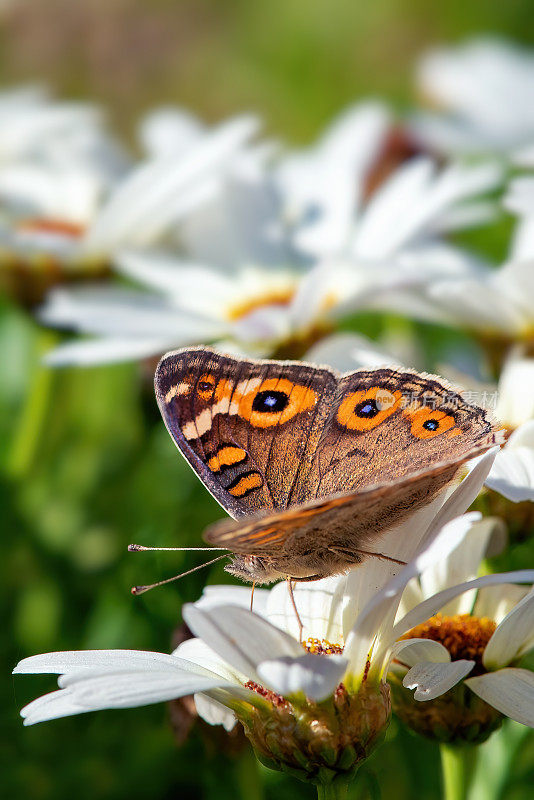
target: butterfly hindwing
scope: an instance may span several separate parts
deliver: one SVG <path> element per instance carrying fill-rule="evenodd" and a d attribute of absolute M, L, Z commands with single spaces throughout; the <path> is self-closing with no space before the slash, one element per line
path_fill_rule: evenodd
<path fill-rule="evenodd" d="M 316 423 L 321 400 L 334 392 L 336 381 L 332 373 L 299 363 L 240 360 L 217 354 L 208 348 L 192 348 L 167 354 L 158 365 L 155 380 L 156 396 L 167 427 L 178 447 L 214 496 L 234 518 L 263 509 L 285 508 L 292 487 L 314 441 L 319 438 L 321 427 Z"/>

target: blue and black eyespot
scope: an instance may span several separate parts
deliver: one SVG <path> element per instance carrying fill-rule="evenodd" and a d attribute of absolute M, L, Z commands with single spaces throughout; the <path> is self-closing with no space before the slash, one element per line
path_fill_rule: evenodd
<path fill-rule="evenodd" d="M 354 414 L 358 417 L 366 419 L 371 419 L 376 416 L 380 412 L 374 399 L 369 398 L 365 399 L 356 405 L 354 409 Z"/>
<path fill-rule="evenodd" d="M 289 397 L 285 392 L 274 390 L 266 390 L 258 393 L 254 399 L 251 410 L 262 413 L 278 413 L 283 411 L 287 406 L 289 402 Z"/>
<path fill-rule="evenodd" d="M 423 423 L 422 427 L 430 431 L 436 431 L 439 427 L 439 421 L 435 419 L 429 418 L 431 419 L 428 419 L 424 422 Z"/>

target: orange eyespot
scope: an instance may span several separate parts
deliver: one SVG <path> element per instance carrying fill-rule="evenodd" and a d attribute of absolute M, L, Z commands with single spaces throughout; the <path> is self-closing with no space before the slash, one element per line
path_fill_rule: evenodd
<path fill-rule="evenodd" d="M 212 399 L 215 387 L 215 380 L 213 376 L 209 374 L 207 374 L 200 377 L 197 383 L 196 390 L 199 397 L 204 401 L 208 402 Z"/>
<path fill-rule="evenodd" d="M 411 434 L 420 439 L 429 439 L 448 431 L 455 426 L 455 418 L 441 410 L 434 410 L 426 406 L 422 406 L 415 411 L 405 414 L 411 420 Z M 457 435 L 453 430 L 449 435 Z M 460 430 L 455 429 L 459 435 Z"/>
<path fill-rule="evenodd" d="M 274 379 L 265 380 L 253 390 L 244 394 L 239 401 L 239 416 L 248 421 L 254 426 L 263 428 L 285 423 L 297 415 L 314 407 L 318 399 L 317 392 L 307 387 L 295 384 L 287 379 Z"/>
<path fill-rule="evenodd" d="M 337 422 L 350 430 L 359 431 L 366 431 L 375 428 L 399 408 L 403 394 L 399 391 L 391 392 L 383 387 L 375 386 L 368 389 L 354 392 L 347 396 L 340 405 L 337 414 Z"/>

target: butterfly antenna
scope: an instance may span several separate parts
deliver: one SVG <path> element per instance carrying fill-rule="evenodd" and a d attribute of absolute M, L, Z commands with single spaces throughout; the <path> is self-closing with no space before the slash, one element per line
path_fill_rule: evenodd
<path fill-rule="evenodd" d="M 131 593 L 136 596 L 140 595 L 152 589 L 175 581 L 212 564 L 226 557 L 226 553 L 195 567 L 187 571 L 174 576 L 170 578 L 164 579 L 152 584 L 132 587 Z"/>
<path fill-rule="evenodd" d="M 177 551 L 181 552 L 186 551 L 198 551 L 202 552 L 215 551 L 227 551 L 227 548 L 215 547 L 154 547 L 137 544 L 129 544 L 127 548 L 129 552 L 154 551 Z"/>

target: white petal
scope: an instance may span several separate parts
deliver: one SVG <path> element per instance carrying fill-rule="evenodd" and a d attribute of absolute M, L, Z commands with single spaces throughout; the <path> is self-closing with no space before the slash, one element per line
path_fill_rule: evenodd
<path fill-rule="evenodd" d="M 286 656 L 296 657 L 302 654 L 302 647 L 297 641 L 258 615 L 237 606 L 218 606 L 207 609 L 200 609 L 188 603 L 183 609 L 183 617 L 193 632 L 207 643 L 219 655 L 243 674 L 257 680 L 257 665 L 266 660 Z"/>
<path fill-rule="evenodd" d="M 516 605 L 500 623 L 494 632 L 485 649 L 483 657 L 483 663 L 488 670 L 495 670 L 508 665 L 529 649 L 534 642 L 534 591 L 532 591 Z"/>
<path fill-rule="evenodd" d="M 430 524 L 422 537 L 419 530 L 417 538 L 420 555 L 391 579 L 387 585 L 381 584 L 384 588 L 374 594 L 359 616 L 347 639 L 344 654 L 350 660 L 350 669 L 358 675 L 364 668 L 372 642 L 378 633 L 379 643 L 378 652 L 375 656 L 375 666 L 381 671 L 387 655 L 387 648 L 412 625 L 395 635 L 398 625 L 393 628 L 393 623 L 403 589 L 411 579 L 418 576 L 438 560 L 445 558 L 459 543 L 472 523 L 480 518 L 480 514 L 472 512 L 456 520 L 450 520 L 455 513 L 462 513 L 475 499 L 490 468 L 498 448 L 493 448 L 477 460 L 471 471 L 457 488 L 452 492 Z"/>
<path fill-rule="evenodd" d="M 339 643 L 343 642 L 342 622 L 341 618 L 344 599 L 345 578 L 333 577 L 318 581 L 297 583 L 294 589 L 295 602 L 303 625 L 303 639 L 311 636 L 321 639 L 326 639 L 332 643 Z M 279 583 L 270 591 L 265 615 L 271 623 L 286 631 L 298 639 L 299 627 L 286 582 Z"/>
<path fill-rule="evenodd" d="M 390 256 L 395 252 L 406 248 L 417 238 L 428 239 L 434 230 L 438 230 L 444 215 L 448 215 L 450 224 L 453 220 L 451 213 L 471 195 L 493 188 L 501 178 L 501 171 L 496 164 L 484 164 L 468 168 L 455 163 L 438 172 L 435 165 L 427 158 L 415 158 L 399 167 L 374 194 L 361 217 L 353 243 L 354 252 L 360 257 L 373 258 Z M 456 214 L 456 219 L 462 224 L 466 223 L 468 217 Z"/>
<path fill-rule="evenodd" d="M 502 495 L 513 502 L 534 501 L 534 447 L 511 446 L 507 444 L 497 456 L 491 471 L 486 481 L 486 486 Z M 521 426 L 534 429 L 534 421 Z"/>
<path fill-rule="evenodd" d="M 325 338 L 311 348 L 306 354 L 304 360 L 319 365 L 327 365 L 341 372 L 351 371 L 365 367 L 374 367 L 398 364 L 399 360 L 383 350 L 374 342 L 366 337 L 350 333 L 339 333 Z"/>
<path fill-rule="evenodd" d="M 49 720 L 85 713 L 90 710 L 76 702 L 68 690 L 57 690 L 41 697 L 33 701 L 21 710 L 21 716 L 23 717 L 25 726 L 30 725 Z"/>
<path fill-rule="evenodd" d="M 195 667 L 199 667 L 214 673 L 231 682 L 242 683 L 246 682 L 247 677 L 234 669 L 222 658 L 216 653 L 202 640 L 198 638 L 191 638 L 181 643 L 173 652 L 173 657 L 190 662 Z"/>
<path fill-rule="evenodd" d="M 347 639 L 344 654 L 350 661 L 350 667 L 357 675 L 365 665 L 365 649 L 381 629 L 382 640 L 380 652 L 376 655 L 377 663 L 385 660 L 388 646 L 413 626 L 412 624 L 397 632 L 405 619 L 411 618 L 425 603 L 417 607 L 393 627 L 393 620 L 397 611 L 401 593 L 408 582 L 440 559 L 446 557 L 464 536 L 466 528 L 470 527 L 473 521 L 480 518 L 480 514 L 473 512 L 453 521 L 442 527 L 432 523 L 426 535 L 426 548 L 370 599 L 359 616 Z M 441 511 L 436 518 L 441 518 Z M 432 615 L 428 614 L 424 619 Z"/>
<path fill-rule="evenodd" d="M 473 615 L 479 617 L 487 617 L 499 624 L 504 618 L 514 607 L 529 591 L 529 587 L 515 585 L 516 584 L 504 584 L 478 589 L 476 602 L 473 611 Z"/>
<path fill-rule="evenodd" d="M 195 607 L 205 609 L 210 608 L 216 605 L 237 605 L 246 608 L 250 608 L 252 598 L 252 610 L 256 613 L 266 617 L 267 606 L 271 593 L 270 589 L 255 588 L 252 596 L 252 590 L 250 586 L 212 585 L 204 587 L 200 600 L 196 601 Z"/>
<path fill-rule="evenodd" d="M 399 641 L 395 643 L 391 649 L 391 655 L 390 660 L 394 668 L 396 662 L 400 662 L 401 666 L 412 667 L 421 662 L 444 663 L 450 662 L 450 655 L 447 649 L 439 642 L 429 639 L 422 639 L 413 638 Z"/>
<path fill-rule="evenodd" d="M 414 699 L 420 701 L 429 701 L 443 694 L 459 682 L 473 669 L 476 662 L 464 659 L 448 663 L 442 663 L 422 662 L 411 668 L 403 680 L 403 686 L 408 689 L 416 689 Z"/>
<path fill-rule="evenodd" d="M 275 192 L 269 175 L 260 168 L 254 174 L 226 175 L 220 183 L 219 188 L 208 201 L 203 202 L 180 222 L 179 238 L 185 249 L 194 259 L 205 264 L 215 265 L 231 275 L 236 268 L 254 264 L 273 269 L 299 260 L 293 251 L 289 251 L 287 238 L 281 226 L 279 199 Z"/>
<path fill-rule="evenodd" d="M 296 658 L 289 657 L 267 660 L 258 665 L 258 674 L 264 684 L 270 686 L 276 693 L 287 696 L 303 693 L 312 700 L 321 701 L 331 694 L 340 681 L 345 671 L 347 660 L 339 656 L 327 656 L 312 654 L 303 654 Z"/>
<path fill-rule="evenodd" d="M 487 703 L 495 708 L 503 714 L 518 722 L 534 728 L 534 673 L 524 669 L 514 668 L 506 668 L 501 670 L 470 678 L 465 681 L 466 685 Z"/>
<path fill-rule="evenodd" d="M 52 367 L 85 366 L 94 366 L 140 359 L 152 356 L 161 356 L 170 349 L 177 348 L 181 344 L 175 340 L 166 340 L 143 338 L 136 339 L 116 338 L 100 338 L 79 340 L 61 345 L 48 352 L 43 360 L 46 365 Z"/>
<path fill-rule="evenodd" d="M 196 117 L 184 109 L 169 107 L 163 107 L 155 110 L 144 117 L 139 128 L 139 138 L 144 149 L 148 155 L 152 157 L 182 152 L 188 147 L 196 142 L 202 135 L 205 128 Z"/>
<path fill-rule="evenodd" d="M 120 184 L 98 216 L 86 237 L 85 245 L 88 251 L 109 251 L 121 247 L 150 245 L 176 219 L 210 197 L 216 189 L 215 179 L 228 167 L 228 163 L 257 129 L 257 119 L 244 117 L 231 120 L 205 135 L 194 147 L 190 148 L 182 155 L 171 154 L 143 163 L 124 181 Z"/>
<path fill-rule="evenodd" d="M 144 673 L 112 673 L 82 680 L 69 687 L 37 699 L 22 709 L 21 714 L 25 719 L 25 725 L 69 714 L 102 709 L 135 707 L 168 700 L 188 694 L 227 684 L 219 678 L 202 676 L 191 673 L 174 673 L 153 671 Z"/>
<path fill-rule="evenodd" d="M 421 589 L 419 581 L 417 578 L 412 578 L 403 590 L 397 613 L 397 618 L 400 619 L 413 608 L 423 601 L 424 597 Z"/>
<path fill-rule="evenodd" d="M 498 447 L 493 447 L 481 457 L 470 462 L 473 466 L 468 474 L 447 500 L 435 518 L 429 530 L 421 542 L 421 547 L 425 547 L 427 542 L 432 540 L 442 526 L 465 512 L 476 498 L 491 468 L 499 449 Z M 462 541 L 460 536 L 457 542 Z M 471 517 L 471 522 L 476 518 Z"/>
<path fill-rule="evenodd" d="M 498 394 L 498 399 L 494 415 L 504 424 L 514 429 L 534 418 L 534 359 L 520 357 L 516 354 L 506 361 L 499 379 Z"/>
<path fill-rule="evenodd" d="M 212 725 L 222 725 L 228 732 L 232 730 L 236 723 L 236 718 L 235 714 L 221 703 L 201 693 L 194 694 L 194 701 L 198 715 L 205 721 Z"/>
<path fill-rule="evenodd" d="M 384 107 L 376 103 L 367 102 L 349 108 L 336 119 L 317 144 L 308 149 L 286 157 L 278 168 L 276 178 L 285 202 L 287 216 L 296 222 L 295 242 L 302 250 L 315 256 L 323 257 L 338 253 L 345 246 L 350 230 L 352 217 L 361 202 L 367 173 L 383 144 L 389 121 L 389 115 Z"/>
<path fill-rule="evenodd" d="M 522 570 L 513 572 L 487 575 L 444 590 L 425 601 L 411 611 L 397 623 L 393 629 L 392 636 L 396 639 L 417 625 L 427 620 L 453 599 L 464 592 L 473 589 L 510 582 L 525 583 L 534 583 L 534 570 Z"/>
<path fill-rule="evenodd" d="M 97 289 L 58 289 L 51 292 L 40 312 L 40 319 L 48 325 L 74 328 L 83 332 L 117 337 L 144 338 L 167 340 L 177 338 L 192 342 L 198 337 L 218 336 L 226 331 L 226 327 L 218 320 L 190 312 L 167 299 L 153 293 L 108 287 Z"/>
<path fill-rule="evenodd" d="M 451 552 L 447 558 L 437 562 L 434 566 L 421 575 L 421 585 L 424 597 L 429 597 L 443 589 L 476 577 L 490 541 L 496 530 L 500 529 L 505 530 L 504 524 L 497 518 L 486 518 L 474 523 L 465 533 L 464 537 L 458 546 Z M 471 612 L 475 596 L 466 593 L 445 608 L 442 613 L 451 615 Z"/>
<path fill-rule="evenodd" d="M 152 669 L 160 670 L 165 666 L 174 668 L 176 661 L 172 655 L 149 651 L 129 650 L 83 650 L 75 651 L 52 652 L 29 657 L 21 660 L 13 670 L 13 674 L 34 674 L 38 673 L 49 674 L 55 673 L 59 674 L 79 670 L 93 669 L 113 667 L 119 670 L 125 668 L 141 668 L 148 671 Z"/>
<path fill-rule="evenodd" d="M 368 602 L 372 600 L 380 589 L 384 588 L 392 578 L 400 574 L 403 569 L 402 565 L 375 558 L 369 558 L 360 566 L 350 571 L 346 577 L 346 593 L 347 601 L 344 605 L 343 616 L 344 635 L 347 637 L 354 624 Z M 420 544 L 444 503 L 449 490 L 446 490 L 425 507 L 416 512 L 404 522 L 387 532 L 380 540 L 380 552 L 409 563 L 421 549 Z M 384 627 L 384 623 L 372 633 L 373 639 L 379 629 Z M 370 645 L 362 643 L 363 649 L 367 652 Z"/>

